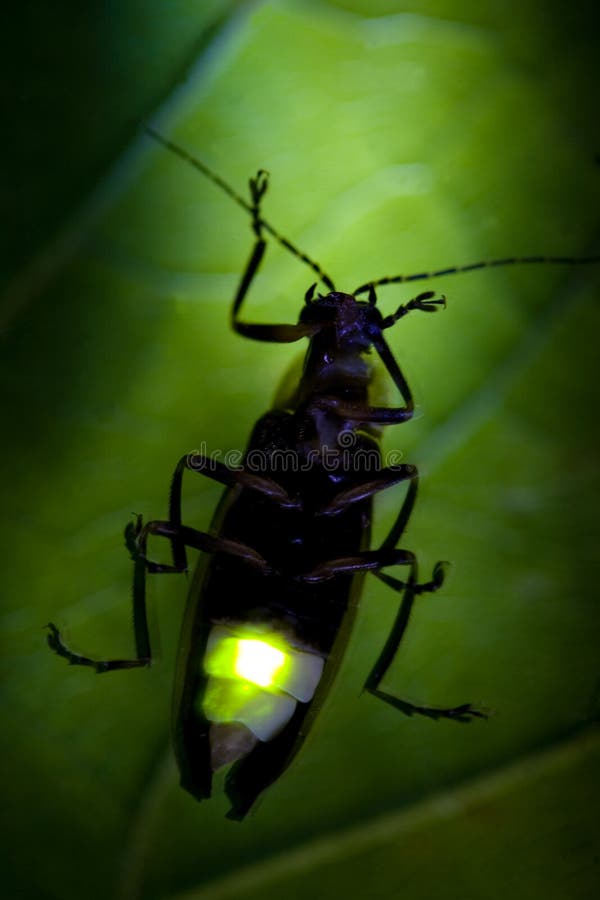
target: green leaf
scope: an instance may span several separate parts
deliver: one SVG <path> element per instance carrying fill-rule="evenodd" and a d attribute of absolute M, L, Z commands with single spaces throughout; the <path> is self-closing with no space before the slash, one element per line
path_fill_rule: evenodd
<path fill-rule="evenodd" d="M 384 898 L 403 895 L 425 900 L 433 896 L 504 898 L 508 887 L 522 897 L 588 897 L 593 881 L 588 874 L 595 855 L 596 807 L 588 786 L 595 783 L 600 750 L 597 733 L 532 757 L 454 790 L 441 792 L 410 807 L 337 832 L 225 876 L 203 888 L 176 895 L 176 900 L 227 900 L 243 896 L 247 900 L 267 896 L 284 896 L 293 900 L 310 896 L 325 897 L 338 894 L 360 897 Z"/>
<path fill-rule="evenodd" d="M 385 687 L 417 703 L 483 702 L 496 714 L 466 727 L 404 717 L 360 690 L 393 621 L 398 597 L 374 579 L 366 581 L 358 620 L 340 675 L 300 757 L 242 825 L 226 821 L 223 795 L 199 805 L 179 788 L 169 748 L 169 699 L 186 579 L 153 579 L 149 594 L 154 667 L 102 676 L 66 665 L 45 647 L 44 624 L 54 621 L 72 648 L 97 657 L 131 656 L 130 567 L 122 533 L 133 512 L 150 519 L 165 515 L 170 474 L 182 452 L 239 451 L 297 352 L 288 346 L 255 344 L 230 333 L 229 305 L 252 242 L 248 216 L 212 184 L 140 132 L 122 153 L 117 136 L 144 118 L 214 168 L 241 192 L 260 167 L 271 173 L 264 215 L 348 291 L 370 279 L 516 255 L 585 255 L 597 251 L 600 174 L 593 17 L 536 1 L 508 11 L 465 2 L 287 2 L 243 5 L 123 4 L 111 23 L 126 64 L 100 156 L 83 128 L 81 169 L 71 165 L 74 132 L 59 120 L 67 162 L 56 186 L 53 167 L 33 173 L 45 199 L 2 302 L 4 418 L 3 663 L 5 894 L 35 898 L 291 897 L 505 897 L 589 897 L 597 875 L 597 739 L 586 730 L 597 714 L 598 603 L 595 583 L 598 540 L 597 388 L 598 272 L 592 267 L 493 268 L 430 282 L 449 302 L 436 316 L 411 315 L 390 332 L 390 341 L 418 401 L 419 418 L 386 431 L 384 449 L 420 466 L 421 494 L 403 542 L 428 576 L 437 559 L 453 564 L 443 592 L 421 599 Z M 294 321 L 313 273 L 273 244 L 247 304 L 257 321 Z M 185 521 L 206 529 L 220 494 L 218 486 L 190 476 L 185 483 Z M 402 492 L 391 489 L 377 503 L 374 546 L 396 514 Z M 380 288 L 379 304 L 387 313 L 412 296 L 410 285 Z M 68 75 L 86 114 L 85 91 L 74 64 Z M 139 86 L 153 72 L 152 91 Z"/>

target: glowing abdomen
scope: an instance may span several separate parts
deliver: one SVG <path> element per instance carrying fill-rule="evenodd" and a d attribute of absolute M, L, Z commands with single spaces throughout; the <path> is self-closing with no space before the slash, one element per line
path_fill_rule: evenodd
<path fill-rule="evenodd" d="M 299 650 L 287 643 L 281 634 L 273 631 L 254 629 L 246 624 L 214 625 L 209 636 L 203 666 L 208 678 L 204 695 L 200 701 L 203 715 L 211 723 L 210 734 L 212 768 L 215 770 L 245 755 L 260 741 L 267 742 L 280 733 L 291 719 L 299 702 L 306 703 L 312 700 L 324 667 L 324 658 L 318 654 Z"/>

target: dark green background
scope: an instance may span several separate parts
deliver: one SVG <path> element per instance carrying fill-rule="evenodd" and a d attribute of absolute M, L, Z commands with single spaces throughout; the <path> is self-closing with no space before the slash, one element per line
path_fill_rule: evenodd
<path fill-rule="evenodd" d="M 411 700 L 439 703 L 484 702 L 496 715 L 467 727 L 405 719 L 359 690 L 393 619 L 396 597 L 374 580 L 367 582 L 357 627 L 338 681 L 300 758 L 242 826 L 225 820 L 222 796 L 200 806 L 179 789 L 169 749 L 169 694 L 185 580 L 159 579 L 149 590 L 156 664 L 152 669 L 101 677 L 68 667 L 45 648 L 43 625 L 54 620 L 78 650 L 105 657 L 130 655 L 129 564 L 121 534 L 131 512 L 163 516 L 170 472 L 181 453 L 204 445 L 208 451 L 240 449 L 294 355 L 292 348 L 255 345 L 229 333 L 228 304 L 251 242 L 247 218 L 224 195 L 140 133 L 138 124 L 149 119 L 241 188 L 259 166 L 272 173 L 265 215 L 326 268 L 345 291 L 371 278 L 514 254 L 597 254 L 600 192 L 597 46 L 598 21 L 592 4 L 436 2 L 196 2 L 28 3 L 14 11 L 4 27 L 1 356 L 3 509 L 3 893 L 9 897 L 64 898 L 328 897 L 589 898 L 597 889 L 598 803 L 598 588 L 598 271 L 572 268 L 485 271 L 431 283 L 449 298 L 445 313 L 409 318 L 389 337 L 420 404 L 416 421 L 388 430 L 384 446 L 421 466 L 424 486 L 404 544 L 417 552 L 425 572 L 440 558 L 453 562 L 445 591 L 421 603 L 386 686 Z M 312 276 L 293 259 L 274 247 L 251 297 L 256 319 L 293 321 Z M 190 477 L 186 485 L 185 520 L 205 529 L 220 492 L 214 484 Z M 375 539 L 386 532 L 400 499 L 392 490 L 377 504 Z M 392 287 L 380 292 L 381 307 L 390 311 L 412 292 Z"/>

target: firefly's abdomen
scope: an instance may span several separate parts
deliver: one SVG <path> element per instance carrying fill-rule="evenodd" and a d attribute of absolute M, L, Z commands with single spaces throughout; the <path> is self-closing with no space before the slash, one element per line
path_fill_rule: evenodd
<path fill-rule="evenodd" d="M 211 766 L 214 771 L 246 755 L 260 742 L 268 742 L 278 735 L 290 721 L 299 703 L 307 703 L 312 699 L 322 674 L 325 660 L 322 655 L 293 647 L 280 632 L 242 623 L 215 624 L 209 634 L 203 666 L 207 679 L 203 696 L 199 700 L 202 714 L 210 723 Z"/>

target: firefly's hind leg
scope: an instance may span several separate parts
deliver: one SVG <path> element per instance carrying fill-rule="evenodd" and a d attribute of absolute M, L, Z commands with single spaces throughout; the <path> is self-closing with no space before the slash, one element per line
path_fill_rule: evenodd
<path fill-rule="evenodd" d="M 418 714 L 434 719 L 446 718 L 461 722 L 469 722 L 473 717 L 487 718 L 485 712 L 468 703 L 448 708 L 418 705 L 400 698 L 380 688 L 379 686 L 395 657 L 407 626 L 416 594 L 425 592 L 428 587 L 409 583 L 405 586 L 399 587 L 394 586 L 396 590 L 404 590 L 400 608 L 387 640 L 379 657 L 366 680 L 364 689 L 407 715 Z M 433 586 L 429 590 L 437 590 L 437 586 Z M 435 585 L 435 577 L 430 584 Z M 421 588 L 417 592 L 414 588 Z"/>
<path fill-rule="evenodd" d="M 48 645 L 54 652 L 66 659 L 72 665 L 81 665 L 93 668 L 98 674 L 117 669 L 128 669 L 149 666 L 151 662 L 151 657 L 138 657 L 134 659 L 95 660 L 82 655 L 68 649 L 62 640 L 59 630 L 53 623 L 48 623 L 49 634 L 47 636 Z"/>
<path fill-rule="evenodd" d="M 130 524 L 126 530 L 126 543 L 134 562 L 133 604 L 134 633 L 137 657 L 133 659 L 118 659 L 96 660 L 69 650 L 63 642 L 59 631 L 53 623 L 48 624 L 49 633 L 47 637 L 48 644 L 53 651 L 67 660 L 69 664 L 91 667 L 99 674 L 118 669 L 128 669 L 151 665 L 151 650 L 147 620 L 145 583 L 147 571 L 158 573 L 186 571 L 175 565 L 165 565 L 147 560 L 146 555 L 147 538 L 150 534 L 162 536 L 190 547 L 212 553 L 219 552 L 224 553 L 263 573 L 270 569 L 262 557 L 246 545 L 200 532 L 184 526 L 178 528 L 170 522 L 152 521 L 143 526 L 141 517 L 137 515 L 135 524 Z"/>
<path fill-rule="evenodd" d="M 444 563 L 438 562 L 434 567 L 431 581 L 424 583 L 418 583 L 417 562 L 413 555 L 408 581 L 403 582 L 381 571 L 373 572 L 377 577 L 393 589 L 403 594 L 399 610 L 385 644 L 365 683 L 364 689 L 408 715 L 418 714 L 435 719 L 446 718 L 461 722 L 468 722 L 475 717 L 485 718 L 486 714 L 470 704 L 462 704 L 458 706 L 446 708 L 417 705 L 393 695 L 379 687 L 396 655 L 407 627 L 415 598 L 420 594 L 436 592 L 442 585 L 444 578 Z M 382 545 L 381 550 L 392 548 L 404 532 L 415 502 L 418 486 L 417 477 L 410 481 L 407 495 L 396 519 Z"/>
<path fill-rule="evenodd" d="M 145 598 L 145 562 L 137 556 L 135 541 L 135 526 L 128 526 L 125 533 L 126 544 L 134 560 L 133 601 L 133 620 L 136 657 L 132 659 L 116 659 L 96 660 L 69 650 L 63 642 L 59 631 L 53 623 L 48 624 L 49 633 L 47 639 L 49 647 L 60 656 L 66 659 L 70 665 L 80 665 L 92 668 L 99 674 L 114 670 L 137 668 L 151 665 L 151 652 Z M 137 517 L 137 521 L 141 526 L 141 518 Z"/>

